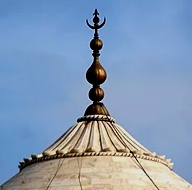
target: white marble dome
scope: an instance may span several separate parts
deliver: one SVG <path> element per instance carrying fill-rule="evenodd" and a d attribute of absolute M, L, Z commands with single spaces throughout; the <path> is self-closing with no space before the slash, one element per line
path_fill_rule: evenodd
<path fill-rule="evenodd" d="M 20 162 L 20 172 L 2 185 L 0 189 L 5 190 L 64 190 L 90 190 L 97 189 L 116 190 L 143 189 L 141 190 L 157 189 L 157 187 L 162 190 L 168 189 L 171 190 L 192 189 L 192 186 L 186 181 L 172 171 L 173 164 L 164 156 L 160 156 L 155 153 L 148 150 L 138 142 L 120 126 L 116 124 L 114 119 L 108 116 L 100 115 L 91 115 L 80 118 L 76 124 L 71 127 L 55 142 L 41 153 L 34 155 L 32 155 L 28 158 L 24 158 L 23 162 Z"/>

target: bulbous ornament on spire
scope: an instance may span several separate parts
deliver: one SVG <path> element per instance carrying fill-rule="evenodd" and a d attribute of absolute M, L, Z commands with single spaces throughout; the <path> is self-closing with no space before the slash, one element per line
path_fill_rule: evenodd
<path fill-rule="evenodd" d="M 96 115 L 94 114 L 103 115 L 109 115 L 109 114 L 103 103 L 99 102 L 104 98 L 104 92 L 100 87 L 101 84 L 104 83 L 107 77 L 107 74 L 105 70 L 102 66 L 99 61 L 99 57 L 100 55 L 99 50 L 101 50 L 103 46 L 103 44 L 101 40 L 99 38 L 98 29 L 102 28 L 105 24 L 106 22 L 106 18 L 104 18 L 104 20 L 100 25 L 99 22 L 100 20 L 98 16 L 99 14 L 96 8 L 95 11 L 93 14 L 93 21 L 94 25 L 93 26 L 89 24 L 88 20 L 86 20 L 87 25 L 92 29 L 95 30 L 94 37 L 91 41 L 90 43 L 90 47 L 93 51 L 92 55 L 93 57 L 93 62 L 91 66 L 89 68 L 86 73 L 86 78 L 89 83 L 93 85 L 89 92 L 89 98 L 94 102 L 86 109 L 85 114 L 86 115 Z"/>

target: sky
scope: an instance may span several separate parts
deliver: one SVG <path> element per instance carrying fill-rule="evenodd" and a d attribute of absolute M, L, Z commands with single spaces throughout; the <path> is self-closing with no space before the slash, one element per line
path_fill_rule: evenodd
<path fill-rule="evenodd" d="M 108 109 L 111 116 L 115 118 L 117 123 L 124 127 L 132 136 L 153 152 L 171 159 L 174 164 L 173 170 L 192 184 L 191 165 L 192 155 L 192 74 L 192 0 L 144 0 L 121 0 L 117 1 L 105 0 L 89 1 L 83 0 L 79 1 L 47 0 L 0 0 L 0 7 L 0 134 L 0 185 L 19 171 L 17 165 L 23 158 L 43 151 L 60 136 L 82 116 L 87 106 L 91 103 L 87 94 L 91 86 L 85 79 L 85 74 L 92 62 L 92 58 L 89 43 L 93 36 L 93 31 L 86 26 L 85 22 L 87 18 L 92 24 L 92 14 L 96 7 L 100 13 L 101 21 L 104 15 L 107 19 L 106 25 L 99 31 L 100 37 L 104 44 L 100 58 L 101 63 L 108 73 L 108 78 L 102 86 L 105 92 L 104 104 Z"/>

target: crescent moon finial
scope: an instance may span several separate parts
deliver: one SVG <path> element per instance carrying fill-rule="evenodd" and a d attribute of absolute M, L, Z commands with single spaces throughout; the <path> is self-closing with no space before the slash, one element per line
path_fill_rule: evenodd
<path fill-rule="evenodd" d="M 106 19 L 104 16 L 104 20 L 99 26 L 99 20 L 100 22 L 99 16 L 98 18 L 99 13 L 97 9 L 96 8 L 93 14 L 94 18 L 93 16 L 93 20 L 94 26 L 93 26 L 88 22 L 88 18 L 86 21 L 86 25 L 87 24 L 89 28 L 96 30 L 100 29 L 101 28 L 105 25 L 106 21 Z"/>

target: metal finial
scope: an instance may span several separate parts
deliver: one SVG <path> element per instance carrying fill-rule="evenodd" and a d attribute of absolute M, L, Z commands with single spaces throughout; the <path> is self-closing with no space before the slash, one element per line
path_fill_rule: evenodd
<path fill-rule="evenodd" d="M 97 9 L 95 9 L 95 12 L 93 14 L 94 18 L 93 16 L 93 20 L 94 26 L 93 26 L 90 24 L 89 23 L 87 18 L 86 22 L 89 28 L 94 29 L 92 30 L 96 30 L 95 31 L 94 37 L 97 38 L 98 38 L 98 29 L 102 28 L 105 24 L 106 23 L 106 19 L 104 16 L 104 20 L 99 26 L 99 20 L 100 22 L 99 16 L 98 18 L 99 13 Z"/>
<path fill-rule="evenodd" d="M 98 16 L 99 14 L 96 8 L 95 11 L 93 14 L 93 20 L 94 26 L 93 26 L 89 24 L 88 20 L 86 20 L 87 25 L 92 29 L 94 29 L 95 30 L 94 37 L 91 41 L 90 43 L 90 47 L 93 51 L 92 56 L 93 54 L 94 59 L 92 64 L 89 69 L 88 69 L 86 74 L 86 78 L 89 83 L 93 85 L 89 92 L 89 98 L 94 102 L 86 109 L 85 114 L 86 115 L 92 115 L 96 114 L 101 115 L 109 115 L 109 114 L 103 103 L 99 102 L 104 98 L 104 92 L 100 87 L 101 84 L 106 80 L 107 74 L 105 70 L 101 65 L 99 61 L 99 57 L 100 55 L 99 50 L 101 50 L 103 45 L 102 41 L 99 39 L 98 30 L 104 26 L 106 22 L 106 18 L 104 18 L 104 22 L 99 25 L 99 22 L 100 20 Z"/>

